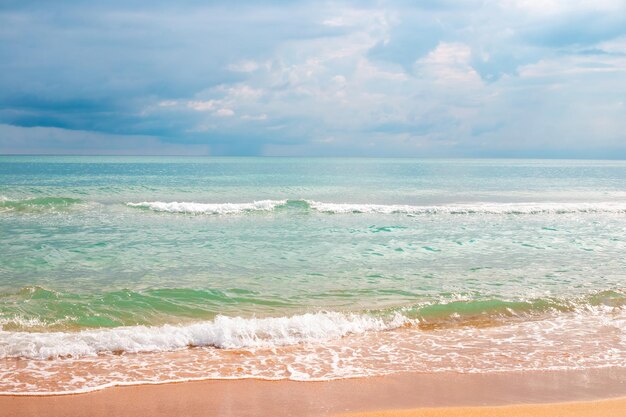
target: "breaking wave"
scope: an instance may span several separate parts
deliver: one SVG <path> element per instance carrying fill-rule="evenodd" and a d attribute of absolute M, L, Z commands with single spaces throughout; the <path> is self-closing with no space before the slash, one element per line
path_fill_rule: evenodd
<path fill-rule="evenodd" d="M 205 203 L 183 202 L 165 202 L 155 201 L 151 202 L 127 203 L 128 206 L 152 210 L 152 211 L 176 213 L 203 214 L 231 214 L 252 211 L 272 211 L 278 206 L 286 204 L 287 200 L 263 200 L 250 203 Z"/>
<path fill-rule="evenodd" d="M 626 203 L 613 203 L 609 202 L 593 203 L 553 203 L 549 202 L 537 203 L 482 203 L 435 205 L 364 204 L 354 203 L 331 203 L 308 200 L 263 200 L 247 203 L 209 203 L 148 201 L 135 203 L 130 201 L 126 206 L 161 212 L 195 214 L 232 214 L 248 212 L 270 212 L 279 209 L 310 210 L 332 214 L 351 214 L 366 213 L 389 214 L 424 215 L 447 214 L 455 215 L 484 214 L 520 215 L 543 214 L 596 213 L 626 213 Z"/>
<path fill-rule="evenodd" d="M 263 318 L 249 318 L 218 316 L 215 320 L 182 326 L 168 325 L 154 327 L 140 326 L 123 327 L 112 329 L 87 330 L 78 332 L 29 333 L 25 332 L 0 332 L 0 359 L 19 357 L 34 359 L 93 356 L 103 353 L 126 352 L 130 353 L 170 351 L 195 346 L 209 346 L 232 349 L 239 348 L 257 348 L 281 346 L 335 339 L 351 334 L 359 334 L 369 331 L 377 331 L 396 328 L 408 323 L 408 318 L 398 315 L 389 320 L 366 315 L 320 312 L 321 313 L 296 315 L 289 317 Z"/>
<path fill-rule="evenodd" d="M 423 206 L 411 205 L 352 204 L 344 203 L 328 203 L 309 201 L 308 203 L 311 208 L 320 212 L 340 214 L 351 213 L 407 214 L 417 215 L 422 214 L 538 214 L 591 213 L 626 213 L 626 204 L 612 203 L 479 203 Z"/>
<path fill-rule="evenodd" d="M 574 298 L 559 299 L 551 298 L 517 301 L 493 299 L 452 301 L 435 303 L 424 303 L 384 310 L 361 312 L 339 312 L 331 311 L 265 318 L 217 316 L 212 320 L 178 325 L 140 326 L 128 326 L 67 331 L 29 332 L 0 330 L 0 359 L 21 357 L 32 359 L 41 359 L 94 356 L 99 354 L 123 352 L 130 353 L 170 351 L 198 346 L 209 346 L 222 349 L 245 349 L 268 348 L 305 343 L 318 343 L 328 340 L 335 340 L 345 336 L 390 330 L 406 326 L 425 331 L 441 329 L 490 327 L 560 316 L 564 314 L 601 315 L 623 312 L 626 302 L 626 294 L 620 290 L 613 291 L 609 290 Z M 0 322 L 0 326 L 9 324 L 9 328 L 27 329 L 34 324 L 39 330 L 47 325 L 35 318 L 14 317 L 10 318 L 5 317 Z"/>

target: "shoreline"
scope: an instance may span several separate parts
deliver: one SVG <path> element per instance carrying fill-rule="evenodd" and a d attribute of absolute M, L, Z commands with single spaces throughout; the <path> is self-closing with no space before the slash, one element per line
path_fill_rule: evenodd
<path fill-rule="evenodd" d="M 0 395 L 0 416 L 4 417 L 45 415 L 50 416 L 84 416 L 87 409 L 90 416 L 167 416 L 174 415 L 197 416 L 303 416 L 387 417 L 396 416 L 514 416 L 518 415 L 583 416 L 592 408 L 595 416 L 619 416 L 616 410 L 626 410 L 626 367 L 567 371 L 523 371 L 475 374 L 433 373 L 416 373 L 394 374 L 386 376 L 309 382 L 283 380 L 273 381 L 254 379 L 194 381 L 162 384 L 118 386 L 85 393 L 56 395 Z"/>

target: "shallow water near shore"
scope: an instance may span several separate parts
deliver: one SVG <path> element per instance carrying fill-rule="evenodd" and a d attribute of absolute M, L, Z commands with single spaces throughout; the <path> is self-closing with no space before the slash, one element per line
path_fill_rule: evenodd
<path fill-rule="evenodd" d="M 626 161 L 598 161 L 231 158 L 1 157 L 0 169 L 0 393 L 79 392 L 113 384 L 211 378 L 249 378 L 321 380 L 402 372 L 489 372 L 532 369 L 577 369 L 622 366 L 626 361 Z"/>

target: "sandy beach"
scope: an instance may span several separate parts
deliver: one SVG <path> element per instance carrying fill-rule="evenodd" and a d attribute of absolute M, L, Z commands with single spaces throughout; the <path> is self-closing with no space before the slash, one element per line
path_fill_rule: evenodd
<path fill-rule="evenodd" d="M 563 417 L 620 417 L 625 415 L 626 399 L 621 398 L 613 400 L 581 402 L 505 406 L 491 407 L 485 406 L 481 407 L 425 408 L 409 410 L 396 410 L 346 414 L 336 417 L 450 417 L 454 416 L 473 417 L 526 417 L 530 416 Z"/>
<path fill-rule="evenodd" d="M 170 384 L 115 387 L 83 394 L 48 396 L 0 396 L 0 413 L 1 417 L 18 416 L 147 416 L 324 416 L 461 416 L 569 416 L 620 417 L 626 415 L 626 368 L 606 368 L 586 371 L 522 372 L 474 374 L 399 374 L 382 377 L 348 379 L 320 382 L 245 380 L 212 380 Z"/>

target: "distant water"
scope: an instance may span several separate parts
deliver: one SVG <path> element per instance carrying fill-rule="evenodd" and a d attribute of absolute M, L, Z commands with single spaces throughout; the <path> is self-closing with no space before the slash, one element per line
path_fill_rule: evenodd
<path fill-rule="evenodd" d="M 565 369 L 625 365 L 626 357 L 626 161 L 344 159 L 247 158 L 57 157 L 0 156 L 0 393 L 77 392 L 117 384 L 210 378 L 328 379 L 406 371 L 485 372 L 526 369 Z"/>

